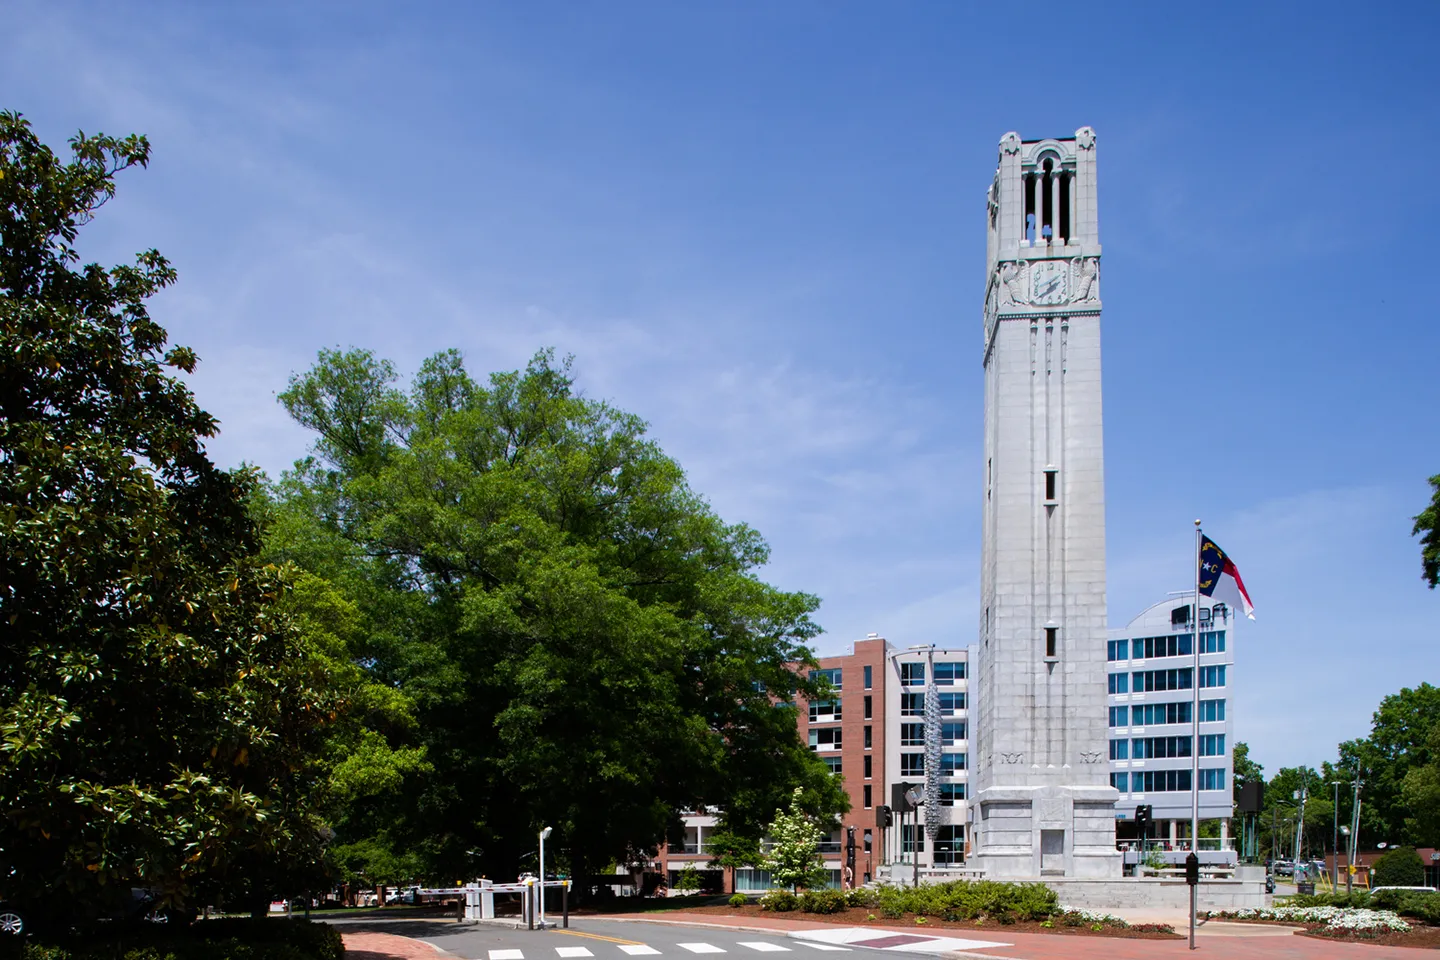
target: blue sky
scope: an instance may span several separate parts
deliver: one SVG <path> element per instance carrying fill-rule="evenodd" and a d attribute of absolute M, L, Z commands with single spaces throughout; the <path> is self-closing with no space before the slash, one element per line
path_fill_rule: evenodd
<path fill-rule="evenodd" d="M 23 111 L 54 145 L 80 128 L 151 136 L 151 170 L 131 176 L 85 237 L 87 255 L 110 262 L 155 245 L 178 266 L 182 282 L 155 305 L 155 315 L 203 357 L 193 387 L 225 431 L 211 449 L 222 464 L 250 460 L 278 473 L 308 445 L 273 397 L 323 346 L 368 346 L 410 372 L 430 352 L 458 346 L 475 372 L 516 368 L 543 345 L 575 354 L 582 388 L 640 414 L 724 517 L 758 526 L 774 547 L 767 579 L 822 596 L 823 653 L 875 630 L 899 644 L 972 642 L 978 595 L 984 198 L 1006 130 L 1028 139 L 1097 129 L 1105 271 L 1104 353 L 1110 613 L 1116 625 L 1188 582 L 1193 518 L 1237 560 L 1259 609 L 1236 638 L 1236 730 L 1268 769 L 1332 758 L 1337 741 L 1363 735 L 1381 696 L 1440 675 L 1440 596 L 1424 588 L 1410 524 L 1440 466 L 1435 386 L 1439 153 L 1432 58 L 1440 11 L 1435 4 L 1108 4 L 816 3 L 86 4 L 10 2 L 0 43 L 0 106 Z"/>

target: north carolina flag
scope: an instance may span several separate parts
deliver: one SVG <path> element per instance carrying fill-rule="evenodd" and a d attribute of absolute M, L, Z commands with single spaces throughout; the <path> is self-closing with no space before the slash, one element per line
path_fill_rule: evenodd
<path fill-rule="evenodd" d="M 1202 534 L 1199 561 L 1200 568 L 1198 584 L 1200 594 L 1208 598 L 1229 602 L 1231 606 L 1241 608 L 1249 619 L 1254 619 L 1252 603 L 1235 564 L 1212 540 Z"/>

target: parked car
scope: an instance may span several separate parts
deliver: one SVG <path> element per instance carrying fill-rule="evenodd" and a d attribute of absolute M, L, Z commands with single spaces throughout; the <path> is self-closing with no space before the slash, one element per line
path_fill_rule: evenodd
<path fill-rule="evenodd" d="M 24 914 L 17 908 L 7 903 L 0 902 L 0 935 L 20 935 L 25 932 L 26 924 Z"/>
<path fill-rule="evenodd" d="M 1272 868 L 1272 872 L 1278 876 L 1293 876 L 1295 871 L 1294 862 L 1282 860 L 1273 861 Z"/>

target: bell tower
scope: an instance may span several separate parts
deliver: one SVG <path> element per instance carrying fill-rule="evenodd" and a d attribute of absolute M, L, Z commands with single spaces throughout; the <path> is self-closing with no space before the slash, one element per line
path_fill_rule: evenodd
<path fill-rule="evenodd" d="M 1122 857 L 1115 847 L 1115 789 L 1110 786 L 1107 737 L 1105 536 L 1100 333 L 1101 307 L 1095 133 L 1084 126 L 1071 138 L 1023 141 L 1013 132 L 1000 139 L 998 167 L 987 196 L 987 252 L 983 342 L 985 424 L 982 544 L 982 588 L 976 699 L 978 708 L 971 805 L 972 862 L 992 878 L 1119 877 Z"/>

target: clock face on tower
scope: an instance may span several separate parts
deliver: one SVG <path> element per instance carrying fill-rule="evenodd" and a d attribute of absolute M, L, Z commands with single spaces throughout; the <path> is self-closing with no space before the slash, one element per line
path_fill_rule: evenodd
<path fill-rule="evenodd" d="M 1068 272 L 1066 263 L 1059 261 L 1041 261 L 1033 264 L 1030 272 L 1032 281 L 1031 302 L 1038 305 L 1055 305 L 1067 302 L 1068 296 Z"/>

